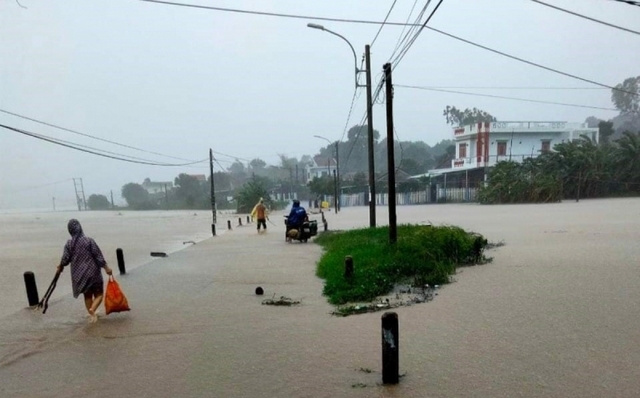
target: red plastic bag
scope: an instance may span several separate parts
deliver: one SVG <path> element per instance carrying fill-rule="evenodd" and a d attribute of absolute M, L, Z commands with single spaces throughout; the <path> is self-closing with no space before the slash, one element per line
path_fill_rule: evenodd
<path fill-rule="evenodd" d="M 107 286 L 106 291 L 104 302 L 105 308 L 105 312 L 107 315 L 113 312 L 121 312 L 130 310 L 127 299 L 121 290 L 118 283 L 115 280 L 113 276 L 110 276 Z"/>

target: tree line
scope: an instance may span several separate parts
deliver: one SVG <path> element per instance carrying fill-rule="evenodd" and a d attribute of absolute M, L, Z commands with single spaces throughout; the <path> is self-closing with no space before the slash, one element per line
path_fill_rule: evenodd
<path fill-rule="evenodd" d="M 589 127 L 599 127 L 599 143 L 585 137 L 575 141 L 557 144 L 552 151 L 535 158 L 526 160 L 521 163 L 506 161 L 500 162 L 490 171 L 488 183 L 479 189 L 479 199 L 481 203 L 554 202 L 564 199 L 596 198 L 617 196 L 640 195 L 640 94 L 640 76 L 627 78 L 612 90 L 611 101 L 619 111 L 619 115 L 607 121 L 592 117 L 585 119 Z"/>

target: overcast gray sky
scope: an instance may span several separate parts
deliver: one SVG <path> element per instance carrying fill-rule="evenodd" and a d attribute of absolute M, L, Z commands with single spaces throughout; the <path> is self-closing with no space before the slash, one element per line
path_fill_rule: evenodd
<path fill-rule="evenodd" d="M 117 142 L 181 158 L 199 160 L 208 157 L 208 148 L 243 159 L 261 158 L 270 164 L 277 164 L 279 152 L 291 156 L 312 155 L 327 143 L 312 136 L 321 135 L 333 141 L 341 138 L 354 89 L 353 57 L 347 45 L 335 36 L 305 27 L 308 22 L 317 22 L 349 38 L 360 58 L 379 26 L 268 17 L 147 3 L 134 0 L 68 1 L 19 0 L 26 10 L 11 0 L 0 0 L 0 108 Z M 640 74 L 640 36 L 607 27 L 524 0 L 445 0 L 428 25 L 498 50 L 609 85 Z M 50 208 L 51 196 L 57 196 L 60 206 L 73 206 L 73 186 L 70 181 L 30 190 L 25 189 L 82 176 L 87 194 L 113 191 L 118 201 L 121 185 L 145 179 L 172 180 L 178 173 L 209 173 L 206 163 L 193 167 L 163 167 L 139 165 L 101 158 L 0 129 L 0 210 L 14 206 Z M 596 87 L 496 55 L 425 29 L 394 72 L 394 84 L 459 87 L 480 86 Z M 394 119 L 399 139 L 435 143 L 452 135 L 441 113 L 446 105 L 483 108 L 502 120 L 553 120 L 582 122 L 590 114 L 605 119 L 615 116 L 616 112 L 501 100 L 396 87 L 394 100 Z M 227 1 L 183 0 L 187 3 L 273 12 L 343 18 L 383 20 L 393 0 L 355 0 L 311 1 L 289 0 L 241 0 Z M 547 0 L 552 4 L 632 29 L 640 28 L 640 8 L 608 0 Z M 609 90 L 476 90 L 467 91 L 612 108 Z M 118 147 L 0 113 L 0 123 L 97 148 L 162 162 L 180 161 Z M 386 25 L 371 50 L 374 83 L 380 80 L 383 64 L 389 59 L 403 28 Z M 414 0 L 398 0 L 388 20 L 405 22 Z M 358 123 L 365 112 L 365 90 L 360 88 L 349 126 Z M 385 136 L 384 104 L 374 107 L 374 127 Z M 217 155 L 226 168 L 234 158 Z M 422 8 L 427 0 L 417 0 L 416 11 Z"/>

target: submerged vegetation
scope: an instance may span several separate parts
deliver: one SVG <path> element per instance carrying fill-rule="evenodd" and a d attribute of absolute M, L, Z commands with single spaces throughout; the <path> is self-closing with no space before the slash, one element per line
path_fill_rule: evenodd
<path fill-rule="evenodd" d="M 482 263 L 486 260 L 483 255 L 487 242 L 482 236 L 454 226 L 399 225 L 397 244 L 391 245 L 388 241 L 388 227 L 362 229 L 322 234 L 314 241 L 324 247 L 325 251 L 318 264 L 317 275 L 325 280 L 324 293 L 332 304 L 339 305 L 348 303 L 369 301 L 389 293 L 397 284 L 410 284 L 414 286 L 437 285 L 446 284 L 459 266 Z M 344 258 L 349 255 L 353 258 L 354 270 L 352 277 L 345 277 Z"/>

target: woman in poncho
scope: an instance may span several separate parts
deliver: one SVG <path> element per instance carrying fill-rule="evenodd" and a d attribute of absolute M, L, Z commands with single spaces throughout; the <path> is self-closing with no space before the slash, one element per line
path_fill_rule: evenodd
<path fill-rule="evenodd" d="M 82 228 L 78 220 L 73 219 L 68 222 L 68 230 L 72 238 L 67 241 L 60 264 L 56 270 L 60 273 L 63 271 L 64 267 L 71 264 L 71 274 L 73 294 L 75 299 L 81 294 L 83 294 L 86 307 L 90 317 L 90 322 L 97 322 L 97 317 L 96 312 L 103 299 L 104 284 L 101 272 L 102 267 L 108 275 L 112 275 L 112 270 L 108 266 L 99 247 L 93 239 L 84 235 Z"/>

